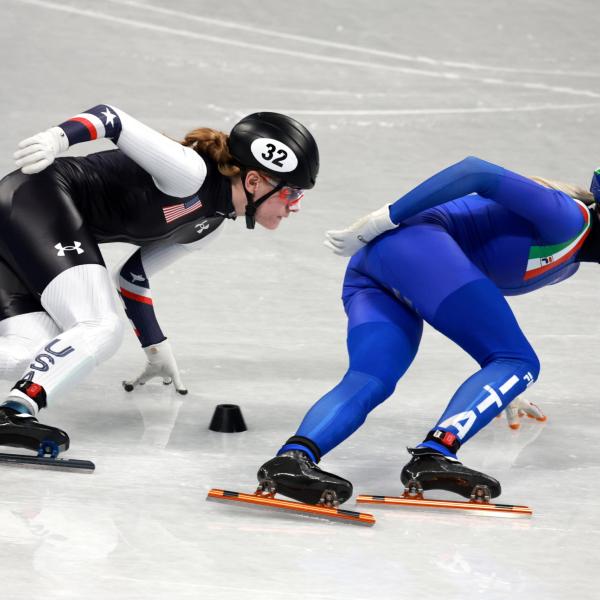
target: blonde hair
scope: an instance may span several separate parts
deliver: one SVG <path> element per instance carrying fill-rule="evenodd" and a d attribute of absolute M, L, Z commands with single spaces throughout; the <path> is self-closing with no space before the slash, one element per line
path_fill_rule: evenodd
<path fill-rule="evenodd" d="M 594 203 L 595 199 L 592 193 L 579 186 L 563 182 L 537 177 L 531 177 L 529 178 L 544 186 L 556 190 L 561 191 L 574 198 L 581 201 L 588 206 Z"/>
<path fill-rule="evenodd" d="M 187 133 L 183 141 L 179 142 L 184 146 L 190 147 L 200 154 L 207 156 L 216 162 L 219 172 L 223 175 L 229 177 L 234 177 L 240 174 L 240 169 L 229 150 L 228 143 L 229 136 L 221 131 L 208 128 L 198 128 Z"/>

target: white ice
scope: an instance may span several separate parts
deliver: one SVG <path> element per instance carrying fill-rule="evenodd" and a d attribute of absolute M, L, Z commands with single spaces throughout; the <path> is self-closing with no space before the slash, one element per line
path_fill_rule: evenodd
<path fill-rule="evenodd" d="M 316 189 L 307 195 L 302 210 L 274 232 L 245 230 L 241 220 L 231 225 L 216 245 L 171 267 L 152 281 L 159 317 L 177 355 L 190 394 L 183 398 L 157 382 L 128 395 L 119 383 L 136 375 L 144 359 L 132 332 L 116 355 L 42 415 L 47 422 L 66 428 L 72 439 L 71 457 L 95 460 L 97 471 L 89 475 L 0 467 L 0 597 L 4 600 L 60 599 L 123 600 L 278 598 L 339 600 L 415 598 L 556 599 L 598 597 L 599 470 L 596 414 L 599 382 L 598 266 L 585 265 L 573 280 L 510 302 L 542 362 L 541 379 L 527 394 L 550 416 L 546 424 L 527 421 L 519 432 L 497 419 L 462 451 L 463 462 L 497 476 L 503 484 L 502 501 L 532 505 L 532 520 L 511 520 L 395 509 L 373 509 L 379 522 L 370 529 L 205 502 L 210 487 L 253 491 L 256 469 L 293 433 L 308 407 L 335 384 L 345 369 L 345 321 L 339 297 L 345 262 L 321 246 L 324 230 L 343 225 L 393 199 L 433 172 L 471 153 L 523 173 L 588 184 L 599 157 L 600 71 L 598 67 L 599 14 L 595 3 L 584 0 L 475 1 L 307 0 L 303 2 L 249 1 L 3 0 L 0 6 L 1 91 L 0 169 L 13 170 L 12 153 L 21 139 L 100 102 L 112 103 L 172 137 L 204 124 L 227 131 L 242 114 L 261 109 L 291 113 L 312 128 L 321 148 L 322 169 Z M 399 494 L 399 472 L 407 457 L 405 447 L 421 440 L 459 384 L 476 368 L 472 360 L 429 328 L 418 357 L 392 397 L 371 415 L 360 431 L 324 459 L 323 466 L 352 480 L 358 493 Z M 250 430 L 229 436 L 206 430 L 213 410 L 218 403 L 240 404 Z M 130 248 L 117 244 L 106 248 L 107 261 L 113 266 Z M 76 148 L 81 154 L 110 146 L 107 142 Z"/>

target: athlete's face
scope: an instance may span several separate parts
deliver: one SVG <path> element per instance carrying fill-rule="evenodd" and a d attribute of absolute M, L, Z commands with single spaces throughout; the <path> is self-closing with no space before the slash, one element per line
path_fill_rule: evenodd
<path fill-rule="evenodd" d="M 257 223 L 266 228 L 272 230 L 276 229 L 280 224 L 282 219 L 287 218 L 291 212 L 290 208 L 287 204 L 280 201 L 276 195 L 275 195 L 268 198 L 257 210 L 255 217 Z"/>
<path fill-rule="evenodd" d="M 257 223 L 268 229 L 273 230 L 277 228 L 283 218 L 287 218 L 291 212 L 298 212 L 300 207 L 300 201 L 303 196 L 303 191 L 285 187 L 276 191 L 265 201 L 261 204 L 257 210 L 255 218 Z M 278 184 L 276 180 L 270 178 L 260 173 L 257 181 L 255 183 L 254 198 L 259 198 L 268 193 L 273 192 Z"/>

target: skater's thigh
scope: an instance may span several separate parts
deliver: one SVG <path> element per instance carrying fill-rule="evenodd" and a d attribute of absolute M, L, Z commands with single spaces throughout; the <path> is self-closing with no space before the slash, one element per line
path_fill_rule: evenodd
<path fill-rule="evenodd" d="M 1 258 L 0 261 L 0 321 L 16 316 L 30 313 L 43 311 L 39 299 L 32 294 L 19 277 Z"/>
<path fill-rule="evenodd" d="M 367 259 L 367 267 L 374 272 L 385 288 L 390 289 L 422 317 L 428 321 L 432 318 L 443 300 L 456 290 L 471 282 L 485 277 L 483 273 L 475 266 L 456 241 L 441 225 L 430 223 L 420 223 L 400 228 L 383 236 L 370 250 Z"/>
<path fill-rule="evenodd" d="M 392 388 L 410 365 L 418 349 L 422 333 L 422 319 L 408 307 L 385 291 L 375 286 L 369 288 L 351 289 L 351 279 L 346 277 L 344 303 L 348 318 L 347 346 L 351 371 L 359 371 L 376 377 Z"/>
<path fill-rule="evenodd" d="M 73 266 L 93 264 L 104 265 L 97 242 L 84 222 L 68 190 L 57 178 L 52 168 L 33 176 L 26 176 L 18 172 L 10 174 L 0 184 L 0 255 L 32 294 L 39 298 L 42 292 L 55 277 Z"/>
<path fill-rule="evenodd" d="M 440 304 L 437 311 L 429 321 L 431 325 L 466 351 L 482 366 L 498 359 L 525 361 L 535 378 L 539 370 L 539 362 L 532 347 L 522 331 L 508 303 L 496 285 L 486 278 L 468 283 L 451 294 Z"/>

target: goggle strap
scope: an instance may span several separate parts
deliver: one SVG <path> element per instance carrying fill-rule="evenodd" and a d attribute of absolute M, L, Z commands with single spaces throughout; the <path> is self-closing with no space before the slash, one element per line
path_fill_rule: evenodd
<path fill-rule="evenodd" d="M 285 182 L 279 182 L 274 188 L 253 202 L 255 209 L 256 209 L 270 197 L 281 190 L 285 186 Z"/>

